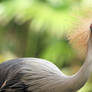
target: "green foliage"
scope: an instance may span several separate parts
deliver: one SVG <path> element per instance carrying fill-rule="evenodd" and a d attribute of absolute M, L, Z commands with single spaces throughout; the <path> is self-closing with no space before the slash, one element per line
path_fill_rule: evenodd
<path fill-rule="evenodd" d="M 46 48 L 44 51 L 43 53 L 42 51 L 42 55 L 41 58 L 45 58 L 51 61 L 53 61 L 53 63 L 54 63 L 60 68 L 62 68 L 60 67 L 68 64 L 67 60 L 68 61 L 72 61 L 72 60 L 75 56 L 75 54 L 73 50 L 68 44 L 68 42 L 63 39 L 60 40 L 52 39 L 50 43 Z"/>

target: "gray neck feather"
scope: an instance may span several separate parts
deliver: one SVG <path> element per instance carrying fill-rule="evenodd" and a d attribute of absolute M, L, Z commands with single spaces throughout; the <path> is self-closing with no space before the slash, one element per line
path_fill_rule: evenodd
<path fill-rule="evenodd" d="M 69 78 L 68 82 L 71 88 L 73 88 L 73 90 L 78 90 L 79 89 L 85 84 L 89 77 L 92 71 L 91 72 L 92 68 L 92 36 L 91 34 L 89 39 L 88 46 L 88 51 L 87 56 L 83 65 L 79 71 L 75 74 Z"/>

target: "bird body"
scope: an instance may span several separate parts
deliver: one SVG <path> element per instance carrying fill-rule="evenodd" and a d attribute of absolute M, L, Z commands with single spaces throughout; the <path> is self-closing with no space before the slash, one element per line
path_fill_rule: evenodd
<path fill-rule="evenodd" d="M 66 88 L 65 87 L 66 82 L 67 84 L 67 76 L 66 76 L 53 64 L 52 63 L 42 59 L 32 58 L 20 58 L 18 59 L 12 60 L 5 62 L 1 64 L 0 65 L 0 76 L 3 76 L 1 77 L 0 78 L 0 86 L 2 91 L 1 92 L 3 92 L 3 90 L 8 90 L 9 90 L 9 91 L 9 92 L 25 92 L 24 90 L 25 88 L 26 92 L 62 92 L 60 91 L 64 92 L 68 92 L 65 89 L 69 88 L 68 87 L 67 85 Z M 6 81 L 6 83 L 2 88 L 2 86 L 5 81 Z M 24 85 L 22 86 L 16 87 L 19 85 Z M 11 90 L 13 90 L 15 91 L 10 91 Z M 62 87 L 60 85 L 61 83 Z M 8 91 L 5 91 L 7 92 L 8 92 Z M 71 90 L 70 92 L 72 92 Z"/>
<path fill-rule="evenodd" d="M 82 81 L 82 85 L 80 79 L 77 80 L 77 76 L 75 76 L 76 74 L 72 76 L 67 76 L 62 73 L 55 65 L 50 62 L 46 61 L 48 60 L 33 58 L 18 58 L 20 59 L 10 60 L 1 64 L 0 65 L 0 86 L 1 90 L 0 92 L 30 92 L 76 92 L 77 89 L 79 89 L 80 86 L 77 87 L 76 83 L 79 81 L 82 87 L 86 81 L 86 79 L 84 83 Z M 74 90 L 74 86 L 76 87 L 75 89 Z M 4 82 L 5 84 L 3 87 Z M 82 77 L 81 81 L 83 79 Z"/>

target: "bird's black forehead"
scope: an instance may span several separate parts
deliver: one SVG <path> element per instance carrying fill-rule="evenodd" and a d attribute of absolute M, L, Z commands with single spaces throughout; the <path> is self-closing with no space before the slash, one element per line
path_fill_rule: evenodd
<path fill-rule="evenodd" d="M 92 32 L 92 24 L 90 24 L 90 29 Z"/>

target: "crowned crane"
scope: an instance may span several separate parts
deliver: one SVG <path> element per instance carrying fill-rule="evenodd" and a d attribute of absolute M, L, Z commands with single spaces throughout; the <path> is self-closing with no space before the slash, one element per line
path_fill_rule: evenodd
<path fill-rule="evenodd" d="M 1 64 L 0 65 L 0 92 L 75 92 L 83 86 L 87 81 L 92 71 L 92 24 L 91 24 L 89 32 L 90 33 L 87 46 L 87 53 L 84 64 L 83 65 L 78 72 L 71 76 L 68 76 L 62 73 L 55 65 L 48 61 L 43 59 L 33 58 L 20 58 L 12 60 L 7 61 Z"/>

